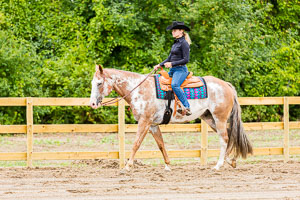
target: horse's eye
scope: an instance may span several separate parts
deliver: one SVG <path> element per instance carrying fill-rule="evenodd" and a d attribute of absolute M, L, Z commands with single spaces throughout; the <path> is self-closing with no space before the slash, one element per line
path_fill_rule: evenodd
<path fill-rule="evenodd" d="M 97 85 L 98 87 L 102 85 L 102 83 L 97 83 Z"/>

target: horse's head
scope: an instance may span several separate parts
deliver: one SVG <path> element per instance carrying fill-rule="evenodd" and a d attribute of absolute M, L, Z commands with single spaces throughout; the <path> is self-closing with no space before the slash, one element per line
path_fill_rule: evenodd
<path fill-rule="evenodd" d="M 96 65 L 95 70 L 95 71 L 92 82 L 91 81 L 92 87 L 90 99 L 90 106 L 95 109 L 96 109 L 101 106 L 101 103 L 104 97 L 108 95 L 109 95 L 113 88 L 113 86 L 111 78 L 106 76 L 103 69 L 101 65 Z"/>

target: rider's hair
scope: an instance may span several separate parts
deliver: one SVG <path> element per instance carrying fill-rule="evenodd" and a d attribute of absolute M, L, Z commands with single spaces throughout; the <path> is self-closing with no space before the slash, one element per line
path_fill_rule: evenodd
<path fill-rule="evenodd" d="M 184 36 L 186 41 L 187 41 L 190 46 L 191 44 L 192 43 L 188 33 L 184 32 L 183 31 L 183 36 Z"/>

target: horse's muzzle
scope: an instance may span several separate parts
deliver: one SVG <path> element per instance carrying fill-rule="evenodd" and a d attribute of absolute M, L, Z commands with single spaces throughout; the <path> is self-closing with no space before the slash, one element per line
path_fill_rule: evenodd
<path fill-rule="evenodd" d="M 101 105 L 102 99 L 98 98 L 95 99 L 90 102 L 90 107 L 93 107 L 91 108 L 96 109 L 100 107 Z"/>

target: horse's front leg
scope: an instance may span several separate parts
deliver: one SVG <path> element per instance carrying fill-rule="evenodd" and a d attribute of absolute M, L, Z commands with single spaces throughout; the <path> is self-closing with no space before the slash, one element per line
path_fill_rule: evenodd
<path fill-rule="evenodd" d="M 135 140 L 133 146 L 131 154 L 129 159 L 125 167 L 126 170 L 129 171 L 133 165 L 134 157 L 141 144 L 145 137 L 150 127 L 150 123 L 151 125 L 149 118 L 143 117 L 138 121 L 138 128 Z"/>
<path fill-rule="evenodd" d="M 160 128 L 157 124 L 156 126 L 152 126 L 150 127 L 150 131 L 154 138 L 159 148 L 162 153 L 165 163 L 165 170 L 167 171 L 171 171 L 170 166 L 169 168 L 170 161 L 166 151 L 162 135 Z"/>

